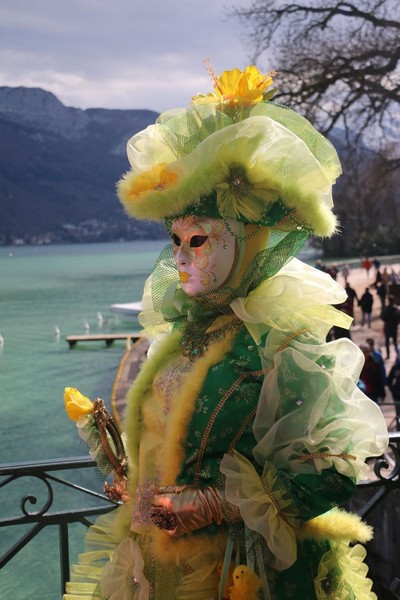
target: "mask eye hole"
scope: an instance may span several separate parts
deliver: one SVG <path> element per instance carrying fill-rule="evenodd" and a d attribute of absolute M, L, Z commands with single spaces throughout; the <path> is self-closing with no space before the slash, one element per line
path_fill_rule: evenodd
<path fill-rule="evenodd" d="M 175 245 L 179 247 L 181 244 L 181 240 L 177 234 L 173 233 L 172 238 Z"/>
<path fill-rule="evenodd" d="M 195 235 L 191 237 L 190 242 L 190 247 L 195 248 L 201 247 L 207 240 L 209 236 Z"/>

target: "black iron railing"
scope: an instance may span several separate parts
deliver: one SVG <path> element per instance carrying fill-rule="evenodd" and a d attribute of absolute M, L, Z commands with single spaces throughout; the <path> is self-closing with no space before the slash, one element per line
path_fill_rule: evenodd
<path fill-rule="evenodd" d="M 0 569 L 6 564 L 42 530 L 49 526 L 57 526 L 59 531 L 61 582 L 62 594 L 69 579 L 70 568 L 69 563 L 69 534 L 68 525 L 79 522 L 87 526 L 91 525 L 89 518 L 115 509 L 117 505 L 102 494 L 87 488 L 73 481 L 74 477 L 62 478 L 55 473 L 62 471 L 74 474 L 81 469 L 87 470 L 95 467 L 95 462 L 89 458 L 79 457 L 41 462 L 17 463 L 6 465 L 0 465 L 0 487 L 3 491 L 14 482 L 24 485 L 24 480 L 32 486 L 32 478 L 42 486 L 41 494 L 34 492 L 22 493 L 19 500 L 20 513 L 0 519 L 0 527 L 25 524 L 31 526 L 0 558 Z M 372 461 L 373 478 L 358 485 L 358 491 L 368 488 L 376 488 L 376 492 L 359 510 L 360 515 L 364 517 L 370 514 L 392 490 L 400 490 L 400 432 L 390 432 L 390 448 L 385 455 Z M 78 507 L 70 502 L 66 503 L 65 493 L 66 487 L 78 493 L 81 502 L 82 497 L 90 498 L 90 504 L 84 507 Z M 65 507 L 59 508 L 57 498 L 60 494 Z M 0 506 L 5 506 L 0 495 Z M 13 508 L 15 513 L 15 502 Z M 40 495 L 42 499 L 38 501 Z"/>
<path fill-rule="evenodd" d="M 0 569 L 5 565 L 21 550 L 46 527 L 57 526 L 59 531 L 59 542 L 61 585 L 62 594 L 70 574 L 69 547 L 69 524 L 80 522 L 88 527 L 92 524 L 88 517 L 93 517 L 110 511 L 116 508 L 117 504 L 111 501 L 104 495 L 81 485 L 72 479 L 79 469 L 87 470 L 96 467 L 96 463 L 89 457 L 75 457 L 64 459 L 0 465 L 0 488 L 6 495 L 0 498 L 0 505 L 4 513 L 5 501 L 7 494 L 6 487 L 10 488 L 12 483 L 18 483 L 19 489 L 24 490 L 27 484 L 32 488 L 26 493 L 21 492 L 19 503 L 20 513 L 0 519 L 0 527 L 8 527 L 14 525 L 26 525 L 31 526 L 18 539 L 0 558 Z M 70 497 L 66 498 L 66 489 L 77 491 L 80 503 L 83 497 L 90 500 L 86 506 L 78 506 L 75 499 L 72 505 Z M 64 471 L 68 478 L 59 476 L 56 472 Z"/>
<path fill-rule="evenodd" d="M 400 490 L 400 432 L 389 432 L 389 444 L 388 451 L 381 457 L 374 459 L 373 470 L 375 477 L 359 483 L 359 488 L 376 488 L 376 492 L 370 499 L 359 511 L 360 516 L 364 518 L 368 515 L 375 509 L 377 505 L 381 503 L 388 494 L 394 490 Z"/>

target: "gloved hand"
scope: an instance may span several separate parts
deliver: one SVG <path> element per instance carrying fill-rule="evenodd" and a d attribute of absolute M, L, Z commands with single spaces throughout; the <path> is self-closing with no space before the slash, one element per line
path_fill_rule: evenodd
<path fill-rule="evenodd" d="M 114 471 L 113 486 L 112 486 L 107 482 L 104 483 L 103 490 L 109 499 L 115 502 L 119 502 L 122 500 L 123 503 L 128 503 L 130 500 L 130 495 L 127 489 L 127 476 L 119 471 Z"/>
<path fill-rule="evenodd" d="M 213 523 L 221 524 L 223 518 L 221 504 L 216 489 L 209 486 L 200 487 L 200 486 L 183 485 L 181 486 L 170 486 L 155 488 L 155 493 L 152 502 L 154 508 L 151 511 L 151 517 L 155 525 L 161 529 L 164 529 L 170 536 L 177 537 L 190 533 Z"/>

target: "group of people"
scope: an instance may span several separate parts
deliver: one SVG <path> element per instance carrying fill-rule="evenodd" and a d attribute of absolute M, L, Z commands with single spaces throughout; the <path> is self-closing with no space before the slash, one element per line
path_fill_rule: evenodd
<path fill-rule="evenodd" d="M 392 344 L 397 357 L 398 353 L 398 329 L 400 321 L 400 310 L 395 301 L 394 296 L 390 295 L 387 302 L 384 303 L 381 309 L 379 317 L 383 325 L 383 333 L 386 352 L 386 360 L 390 360 L 390 352 Z M 361 324 L 362 328 L 366 323 L 371 329 L 372 313 L 374 298 L 368 286 L 359 299 L 354 289 L 347 285 L 345 288 L 348 294 L 348 300 L 344 304 L 345 313 L 354 317 L 354 301 L 357 300 L 359 306 L 362 314 L 361 319 Z M 346 310 L 347 304 L 351 304 L 352 313 Z"/>
<path fill-rule="evenodd" d="M 359 295 L 356 290 L 352 287 L 348 279 L 350 271 L 346 264 L 346 271 L 342 273 L 345 285 L 346 299 L 341 303 L 335 306 L 340 310 L 355 320 L 355 307 L 359 307 L 361 312 L 360 321 L 361 327 L 367 326 L 371 329 L 373 311 L 375 299 L 371 290 L 375 289 L 381 303 L 379 316 L 383 324 L 383 333 L 385 342 L 386 356 L 387 361 L 390 357 L 390 348 L 392 343 L 396 356 L 398 353 L 398 345 L 397 341 L 398 333 L 398 328 L 400 321 L 400 310 L 395 301 L 395 297 L 387 292 L 393 290 L 393 287 L 388 287 L 395 285 L 397 276 L 393 267 L 390 271 L 386 266 L 380 271 L 380 262 L 376 258 L 376 275 L 375 282 L 369 286 L 365 287 L 363 293 Z M 341 337 L 347 337 L 351 340 L 351 334 L 350 330 L 346 328 L 335 327 L 328 333 L 328 339 L 337 339 Z M 329 268 L 323 266 L 321 261 L 317 261 L 316 268 L 330 274 L 335 281 L 339 272 L 335 265 Z M 371 260 L 371 266 L 375 264 Z"/>
<path fill-rule="evenodd" d="M 360 344 L 360 348 L 364 354 L 365 362 L 360 374 L 359 386 L 369 398 L 380 404 L 386 399 L 386 387 L 391 391 L 392 400 L 395 405 L 396 413 L 396 427 L 400 431 L 400 358 L 397 353 L 395 361 L 387 374 L 387 371 L 382 353 L 376 346 L 374 338 L 368 337 L 365 342 Z"/>
<path fill-rule="evenodd" d="M 395 349 L 396 355 L 398 351 L 397 346 L 397 332 L 400 319 L 400 312 L 397 306 L 393 295 L 389 295 L 386 302 L 386 284 L 381 284 L 377 289 L 377 294 L 381 300 L 381 305 L 380 318 L 383 322 L 383 330 L 385 338 L 385 343 L 387 355 L 386 358 L 389 359 L 390 355 L 390 341 L 392 341 Z M 361 310 L 361 324 L 362 328 L 366 324 L 371 327 L 373 304 L 374 306 L 374 298 L 369 287 L 366 287 L 364 292 L 359 299 L 354 290 L 350 290 L 353 298 L 356 299 Z"/>
<path fill-rule="evenodd" d="M 395 284 L 398 280 L 394 268 L 386 267 L 381 268 L 380 262 L 376 257 L 373 261 L 365 259 L 360 263 L 369 278 L 371 268 L 375 269 L 375 281 L 360 294 L 351 286 L 348 279 L 350 272 L 348 265 L 343 265 L 347 268 L 342 272 L 343 264 L 338 270 L 334 264 L 333 274 L 330 269 L 321 267 L 320 262 L 320 269 L 328 273 L 336 280 L 338 272 L 342 274 L 345 284 L 346 300 L 335 307 L 355 320 L 357 306 L 362 313 L 357 321 L 362 327 L 367 326 L 371 328 L 375 297 L 373 293 L 374 288 L 380 300 L 379 322 L 382 326 L 382 345 L 385 355 L 377 348 L 374 339 L 370 337 L 358 344 L 365 357 L 365 363 L 360 374 L 359 385 L 366 395 L 378 404 L 382 403 L 387 396 L 386 392 L 388 388 L 396 406 L 397 426 L 400 430 L 400 362 L 398 342 L 398 331 L 400 320 L 400 309 L 396 304 L 394 296 L 387 293 L 389 286 Z M 335 325 L 328 334 L 328 340 L 338 339 L 342 337 L 352 338 L 351 329 Z M 384 362 L 391 359 L 394 350 L 395 363 L 387 370 Z M 353 338 L 356 337 L 353 329 Z"/>

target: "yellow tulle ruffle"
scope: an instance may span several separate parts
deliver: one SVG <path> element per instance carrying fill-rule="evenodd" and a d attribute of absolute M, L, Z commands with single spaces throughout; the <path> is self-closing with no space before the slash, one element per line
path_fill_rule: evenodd
<path fill-rule="evenodd" d="M 226 477 L 225 495 L 227 500 L 239 508 L 241 516 L 249 529 L 258 532 L 266 541 L 268 546 L 275 558 L 274 567 L 279 570 L 284 570 L 295 562 L 297 555 L 297 544 L 295 530 L 300 524 L 295 506 L 285 495 L 284 491 L 279 484 L 274 466 L 266 463 L 261 478 L 257 473 L 253 465 L 241 454 L 234 452 L 233 456 L 225 455 L 221 464 L 221 471 Z"/>
<path fill-rule="evenodd" d="M 321 558 L 317 577 L 315 581 L 315 587 L 318 600 L 377 600 L 376 594 L 371 590 L 372 586 L 372 582 L 367 576 L 368 568 L 364 561 L 366 554 L 365 548 L 361 545 L 357 545 L 351 548 L 345 543 L 334 543 L 331 550 Z"/>

